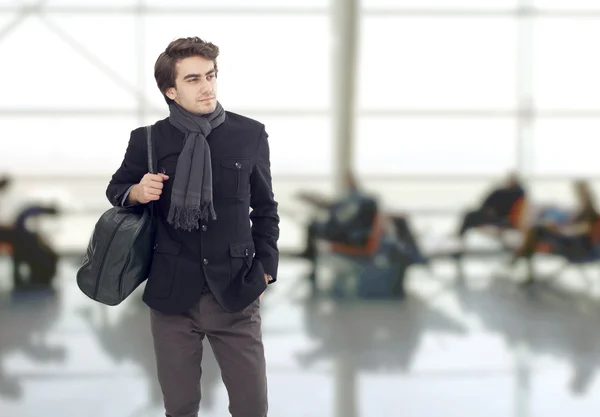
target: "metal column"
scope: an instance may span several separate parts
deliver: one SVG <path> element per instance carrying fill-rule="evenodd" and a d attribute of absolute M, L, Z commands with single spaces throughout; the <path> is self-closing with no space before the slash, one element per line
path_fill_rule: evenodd
<path fill-rule="evenodd" d="M 357 42 L 358 36 L 359 0 L 332 0 L 332 6 L 331 12 L 333 36 L 333 61 L 331 78 L 333 96 L 332 117 L 334 152 L 333 160 L 334 190 L 338 195 L 346 192 L 347 188 L 345 178 L 346 172 L 354 172 L 355 113 L 356 107 Z M 358 417 L 358 402 L 356 372 L 353 358 L 342 353 L 336 362 L 335 371 L 335 414 L 339 417 Z"/>
<path fill-rule="evenodd" d="M 335 190 L 341 194 L 347 189 L 344 179 L 345 174 L 354 168 L 354 154 L 356 94 L 357 50 L 359 7 L 359 0 L 333 0 L 331 13 L 333 36 L 333 51 L 332 82 L 333 94 L 332 119 L 334 146 L 334 172 Z"/>
<path fill-rule="evenodd" d="M 517 104 L 518 108 L 517 115 L 516 171 L 525 179 L 532 175 L 532 160 L 534 157 L 532 136 L 533 136 L 534 111 L 533 96 L 534 98 L 533 85 L 533 56 L 534 52 L 533 37 L 533 21 L 534 17 L 533 8 L 533 0 L 519 0 L 517 38 Z"/>

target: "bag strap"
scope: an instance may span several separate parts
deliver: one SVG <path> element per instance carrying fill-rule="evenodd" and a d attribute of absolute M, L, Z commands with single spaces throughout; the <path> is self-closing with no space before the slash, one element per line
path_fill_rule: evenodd
<path fill-rule="evenodd" d="M 145 126 L 147 143 L 147 148 L 148 168 L 148 172 L 155 175 L 156 171 L 154 165 L 154 154 L 153 150 L 154 146 L 152 138 L 152 126 Z"/>
<path fill-rule="evenodd" d="M 152 127 L 151 125 L 145 126 L 146 134 L 147 148 L 147 152 L 148 172 L 152 174 L 156 174 L 155 163 L 154 159 L 155 155 L 154 142 L 152 138 Z M 153 217 L 155 212 L 156 207 L 155 200 L 149 204 L 150 214 Z"/>

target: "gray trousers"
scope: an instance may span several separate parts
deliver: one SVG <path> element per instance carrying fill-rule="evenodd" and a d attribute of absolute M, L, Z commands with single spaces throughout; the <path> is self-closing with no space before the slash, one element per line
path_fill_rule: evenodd
<path fill-rule="evenodd" d="M 186 313 L 181 315 L 167 315 L 151 309 L 151 328 L 153 337 L 159 383 L 161 387 L 167 417 L 194 417 L 198 415 L 201 396 L 200 387 L 202 350 L 202 341 L 206 335 L 211 346 L 220 369 L 223 381 L 229 395 L 229 411 L 233 417 L 266 417 L 268 408 L 266 370 L 261 328 L 260 303 L 258 299 L 242 311 L 233 314 L 225 312 L 217 302 L 212 294 L 202 294 L 200 301 Z"/>

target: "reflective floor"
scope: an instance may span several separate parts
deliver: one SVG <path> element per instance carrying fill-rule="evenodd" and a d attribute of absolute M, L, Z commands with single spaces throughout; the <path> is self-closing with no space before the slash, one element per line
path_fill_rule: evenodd
<path fill-rule="evenodd" d="M 403 302 L 336 302 L 320 297 L 310 297 L 305 277 L 307 266 L 300 261 L 283 261 L 277 284 L 269 289 L 262 306 L 270 395 L 270 416 L 279 417 L 481 417 L 532 417 L 597 416 L 600 408 L 600 385 L 596 375 L 600 362 L 600 306 L 594 282 L 583 281 L 578 275 L 567 275 L 570 285 L 559 290 L 544 286 L 531 293 L 518 287 L 515 278 L 493 277 L 489 264 L 473 265 L 464 281 L 454 280 L 451 265 L 434 265 L 430 271 L 416 268 L 409 273 L 409 298 Z M 103 307 L 85 298 L 73 281 L 77 265 L 64 261 L 61 265 L 56 295 L 33 294 L 16 296 L 9 292 L 7 280 L 0 280 L 0 417 L 158 417 L 163 416 L 160 391 L 156 385 L 147 309 L 136 296 L 120 307 Z M 227 395 L 208 345 L 203 368 L 201 417 L 227 416 Z M 0 276 L 8 275 L 8 264 L 0 260 Z"/>

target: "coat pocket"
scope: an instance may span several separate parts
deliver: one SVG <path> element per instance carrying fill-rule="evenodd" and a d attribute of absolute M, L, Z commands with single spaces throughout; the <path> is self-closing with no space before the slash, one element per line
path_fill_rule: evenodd
<path fill-rule="evenodd" d="M 249 240 L 245 241 L 230 244 L 230 279 L 233 280 L 237 279 L 240 275 L 243 276 L 251 269 L 255 253 L 255 249 L 253 240 Z"/>
<path fill-rule="evenodd" d="M 250 183 L 251 163 L 250 159 L 229 158 L 221 160 L 219 174 L 218 193 L 225 197 L 248 197 L 250 190 Z"/>
<path fill-rule="evenodd" d="M 175 273 L 179 255 L 181 250 L 181 244 L 170 240 L 162 240 L 155 244 L 151 270 L 146 286 L 146 289 L 150 295 L 156 298 L 161 299 L 167 298 L 171 295 Z"/>

